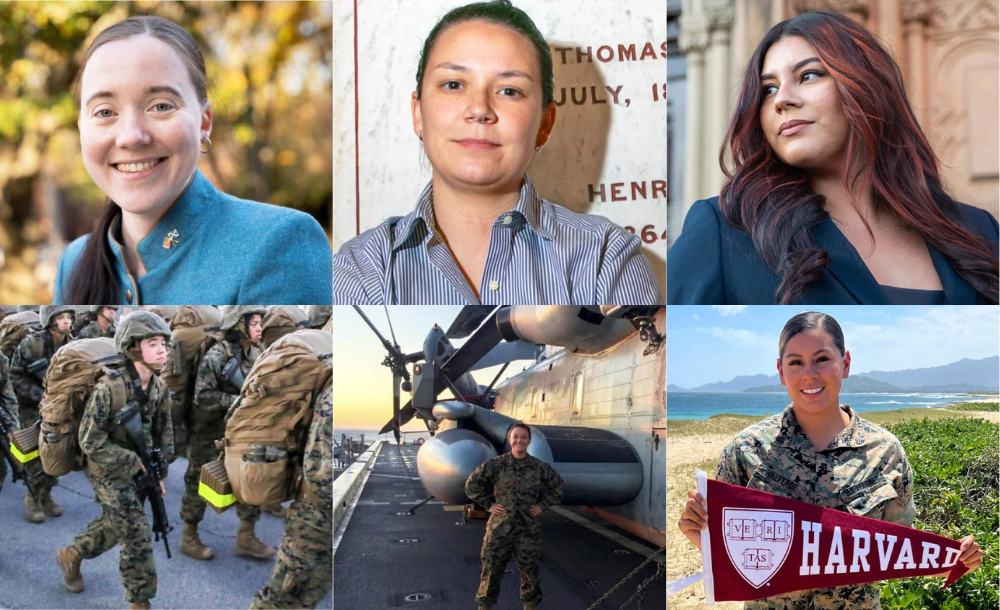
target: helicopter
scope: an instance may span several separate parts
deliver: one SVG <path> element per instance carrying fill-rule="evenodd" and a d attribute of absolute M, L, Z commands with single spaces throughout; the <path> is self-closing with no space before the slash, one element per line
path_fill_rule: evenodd
<path fill-rule="evenodd" d="M 665 546 L 666 453 L 665 440 L 666 404 L 665 309 L 661 306 L 465 306 L 446 331 L 435 325 L 429 331 L 420 351 L 405 353 L 395 341 L 386 339 L 358 307 L 354 307 L 388 352 L 383 362 L 393 373 L 393 415 L 379 433 L 392 432 L 399 444 L 400 428 L 415 418 L 422 420 L 431 436 L 417 451 L 417 472 L 426 491 L 447 504 L 469 505 L 464 489 L 465 481 L 478 465 L 510 449 L 506 433 L 515 422 L 527 423 L 532 433 L 527 453 L 552 465 L 564 480 L 563 505 L 575 505 L 657 546 Z M 500 364 L 504 365 L 488 386 L 477 384 L 471 372 Z M 533 361 L 524 371 L 497 383 L 509 364 L 520 359 Z M 458 349 L 450 340 L 468 338 Z M 403 391 L 412 397 L 402 406 Z M 451 398 L 439 396 L 448 389 Z"/>

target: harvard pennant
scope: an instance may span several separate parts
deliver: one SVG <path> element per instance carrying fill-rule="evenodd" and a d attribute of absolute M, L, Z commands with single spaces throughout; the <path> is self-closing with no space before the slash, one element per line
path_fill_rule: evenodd
<path fill-rule="evenodd" d="M 945 587 L 969 571 L 958 561 L 960 542 L 912 528 L 817 506 L 768 493 L 707 479 L 704 472 L 698 470 L 698 488 L 708 505 L 708 527 L 701 532 L 706 602 L 755 600 L 794 591 L 859 584 L 881 580 L 948 573 Z"/>

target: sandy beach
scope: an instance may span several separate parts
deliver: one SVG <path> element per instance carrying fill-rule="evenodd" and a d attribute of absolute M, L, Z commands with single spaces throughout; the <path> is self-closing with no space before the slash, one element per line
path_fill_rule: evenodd
<path fill-rule="evenodd" d="M 667 582 L 702 572 L 700 552 L 681 534 L 676 525 L 684 508 L 687 490 L 695 488 L 695 468 L 701 468 L 713 479 L 718 457 L 737 431 L 754 421 L 767 417 L 718 417 L 703 421 L 683 420 L 667 421 L 667 458 L 668 470 L 667 493 Z M 946 418 L 951 417 L 977 417 L 1000 424 L 1000 411 L 952 411 L 945 408 L 930 409 L 906 409 L 873 413 L 862 413 L 862 417 L 879 423 L 916 417 Z M 699 583 L 669 597 L 667 606 L 673 610 L 688 610 L 706 608 L 703 584 Z M 723 602 L 713 606 L 722 610 L 740 610 L 744 605 L 740 602 Z M 963 402 L 995 402 L 996 398 L 977 397 Z"/>

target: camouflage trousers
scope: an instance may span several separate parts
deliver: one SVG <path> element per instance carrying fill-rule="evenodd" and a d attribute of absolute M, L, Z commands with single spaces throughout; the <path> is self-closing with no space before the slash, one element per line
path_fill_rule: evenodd
<path fill-rule="evenodd" d="M 28 492 L 36 502 L 41 502 L 51 493 L 51 489 L 57 485 L 58 481 L 56 477 L 46 474 L 42 468 L 41 459 L 34 459 L 25 466 L 26 483 Z M 34 425 L 41 419 L 38 409 L 27 408 L 20 412 L 23 429 Z"/>
<path fill-rule="evenodd" d="M 745 610 L 881 610 L 879 589 L 873 584 L 869 584 L 854 585 L 792 592 L 755 601 L 746 602 Z"/>
<path fill-rule="evenodd" d="M 296 502 L 290 507 L 286 522 L 286 532 L 281 542 L 276 563 L 268 583 L 255 596 L 250 609 L 305 608 L 313 609 L 332 588 L 332 507 L 324 511 L 313 504 Z"/>
<path fill-rule="evenodd" d="M 510 555 L 514 555 L 520 575 L 520 598 L 522 602 L 540 602 L 542 598 L 539 575 L 539 565 L 541 557 L 541 535 L 539 529 L 513 525 L 509 521 L 497 520 L 493 516 L 488 524 L 481 552 L 482 570 L 480 583 L 475 599 L 476 603 L 490 607 L 497 603 L 501 584 Z"/>
<path fill-rule="evenodd" d="M 198 524 L 203 520 L 206 508 L 206 501 L 198 495 L 198 491 L 201 469 L 203 465 L 218 458 L 220 452 L 214 445 L 215 435 L 198 435 L 192 434 L 188 440 L 188 456 L 189 464 L 184 476 L 185 490 L 181 503 L 181 518 L 185 523 Z M 236 508 L 239 519 L 257 522 L 261 517 L 261 507 L 237 503 Z"/>
<path fill-rule="evenodd" d="M 99 556 L 121 543 L 119 567 L 125 591 L 125 599 L 131 603 L 146 601 L 156 596 L 157 578 L 151 539 L 151 532 L 146 515 L 135 493 L 131 492 L 119 495 L 120 506 L 115 508 L 102 504 L 103 514 L 92 521 L 85 530 L 74 539 L 73 546 L 83 559 L 91 559 Z"/>

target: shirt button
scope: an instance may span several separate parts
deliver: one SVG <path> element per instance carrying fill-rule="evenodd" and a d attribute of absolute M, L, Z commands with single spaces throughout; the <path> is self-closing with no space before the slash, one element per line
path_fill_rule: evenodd
<path fill-rule="evenodd" d="M 508 214 L 503 217 L 503 225 L 507 225 L 511 224 L 513 220 L 511 215 Z"/>
<path fill-rule="evenodd" d="M 132 305 L 133 297 L 133 293 L 131 289 L 127 289 L 126 292 L 126 297 L 130 305 L 131 303 Z"/>
<path fill-rule="evenodd" d="M 500 283 L 495 280 L 491 280 L 489 283 L 489 288 L 491 291 L 495 291 L 499 289 L 499 284 Z"/>

